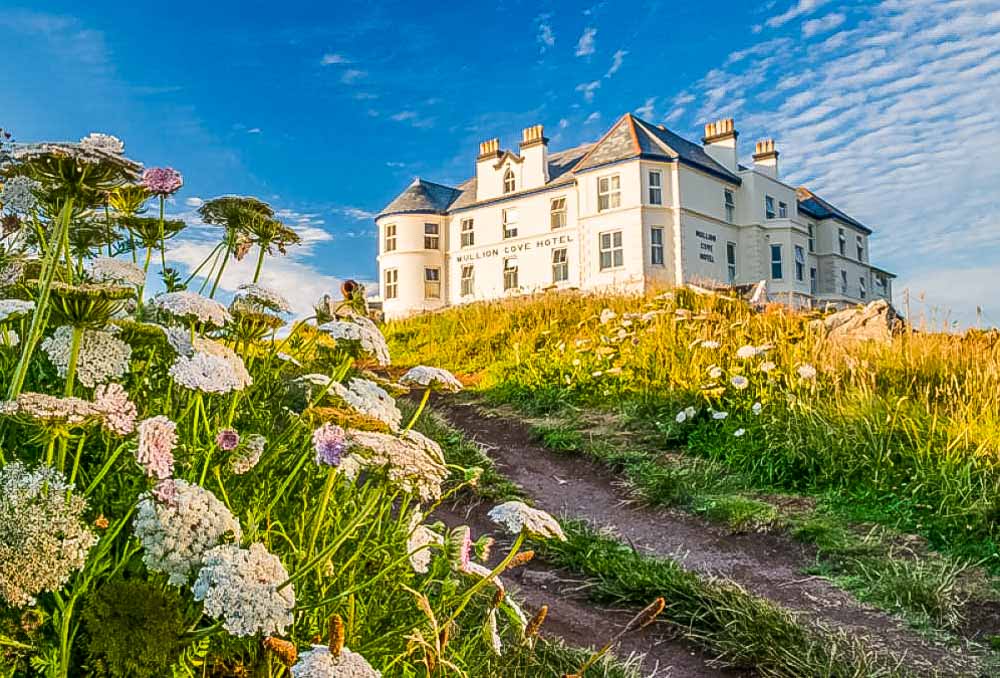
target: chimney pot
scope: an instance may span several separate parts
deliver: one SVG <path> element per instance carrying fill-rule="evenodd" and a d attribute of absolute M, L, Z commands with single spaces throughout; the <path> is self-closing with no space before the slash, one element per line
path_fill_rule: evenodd
<path fill-rule="evenodd" d="M 537 124 L 523 129 L 522 136 L 521 147 L 547 142 L 544 136 L 544 130 L 543 125 Z"/>
<path fill-rule="evenodd" d="M 481 142 L 479 147 L 480 151 L 480 158 L 494 156 L 499 155 L 499 138 L 493 138 Z"/>

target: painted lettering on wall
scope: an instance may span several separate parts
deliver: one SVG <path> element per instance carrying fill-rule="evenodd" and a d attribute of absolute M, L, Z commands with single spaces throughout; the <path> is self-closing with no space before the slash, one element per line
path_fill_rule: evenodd
<path fill-rule="evenodd" d="M 545 236 L 530 240 L 526 240 L 498 247 L 489 247 L 476 251 L 455 255 L 455 261 L 460 263 L 499 256 L 501 253 L 505 255 L 515 254 L 535 249 L 555 246 L 574 242 L 574 237 L 570 234 Z"/>
<path fill-rule="evenodd" d="M 704 241 L 699 243 L 700 247 L 699 258 L 703 261 L 714 263 L 714 244 L 717 240 L 717 236 L 714 234 L 696 230 L 695 235 L 700 239 Z"/>

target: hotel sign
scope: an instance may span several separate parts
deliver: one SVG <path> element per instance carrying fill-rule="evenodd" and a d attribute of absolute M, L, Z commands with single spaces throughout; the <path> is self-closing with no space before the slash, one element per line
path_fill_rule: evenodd
<path fill-rule="evenodd" d="M 563 234 L 561 235 L 549 235 L 498 246 L 489 247 L 456 255 L 455 260 L 459 263 L 471 262 L 475 260 L 496 257 L 501 255 L 508 256 L 531 250 L 562 245 L 574 242 L 573 234 Z"/>
<path fill-rule="evenodd" d="M 700 230 L 696 230 L 695 235 L 701 240 L 700 245 L 699 258 L 704 261 L 714 263 L 714 245 L 718 237 L 714 234 L 705 232 Z"/>

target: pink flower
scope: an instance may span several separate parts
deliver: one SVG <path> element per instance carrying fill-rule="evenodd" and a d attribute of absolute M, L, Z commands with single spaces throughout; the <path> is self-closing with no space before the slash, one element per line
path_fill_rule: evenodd
<path fill-rule="evenodd" d="M 182 187 L 183 183 L 182 175 L 177 171 L 172 168 L 167 167 L 165 168 L 150 168 L 145 170 L 143 174 L 142 183 L 152 194 L 163 196 L 170 195 L 174 193 Z"/>
<path fill-rule="evenodd" d="M 136 406 L 128 399 L 128 394 L 120 384 L 114 383 L 99 385 L 95 388 L 95 408 L 103 414 L 105 428 L 116 434 L 124 436 L 132 433 L 135 429 L 135 422 L 137 415 Z"/>
<path fill-rule="evenodd" d="M 147 475 L 162 480 L 171 477 L 174 460 L 173 449 L 177 439 L 176 424 L 166 417 L 161 415 L 139 422 L 139 440 L 137 452 L 137 461 L 144 469 Z"/>
<path fill-rule="evenodd" d="M 237 448 L 240 442 L 240 437 L 237 431 L 231 428 L 226 428 L 221 430 L 217 433 L 215 441 L 218 447 L 223 451 L 231 451 Z"/>
<path fill-rule="evenodd" d="M 346 440 L 344 431 L 341 427 L 327 423 L 314 431 L 312 438 L 313 445 L 316 452 L 316 463 L 320 465 L 339 466 L 341 458 L 346 448 Z"/>
<path fill-rule="evenodd" d="M 156 500 L 164 504 L 173 505 L 177 492 L 177 487 L 174 479 L 168 478 L 158 482 L 151 492 Z"/>

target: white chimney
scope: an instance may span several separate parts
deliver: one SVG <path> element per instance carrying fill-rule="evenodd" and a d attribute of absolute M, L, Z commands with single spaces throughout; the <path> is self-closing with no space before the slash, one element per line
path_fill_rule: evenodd
<path fill-rule="evenodd" d="M 502 155 L 499 145 L 499 138 L 491 138 L 480 143 L 476 166 L 477 188 L 477 201 L 492 198 L 499 194 L 498 182 L 496 178 L 496 171 L 493 166 Z"/>
<path fill-rule="evenodd" d="M 757 142 L 755 148 L 755 152 L 752 157 L 754 162 L 755 169 L 775 179 L 779 179 L 778 166 L 778 159 L 779 153 L 775 148 L 775 144 L 774 140 L 769 138 Z"/>
<path fill-rule="evenodd" d="M 523 162 L 522 176 L 523 186 L 519 190 L 539 187 L 547 184 L 549 179 L 548 162 L 548 139 L 544 137 L 543 126 L 539 124 L 525 128 L 522 132 L 522 139 L 520 143 L 520 151 Z"/>
<path fill-rule="evenodd" d="M 703 139 L 704 150 L 711 158 L 734 173 L 738 171 L 737 139 L 739 135 L 735 128 L 733 118 L 727 118 L 705 124 L 705 135 Z"/>

